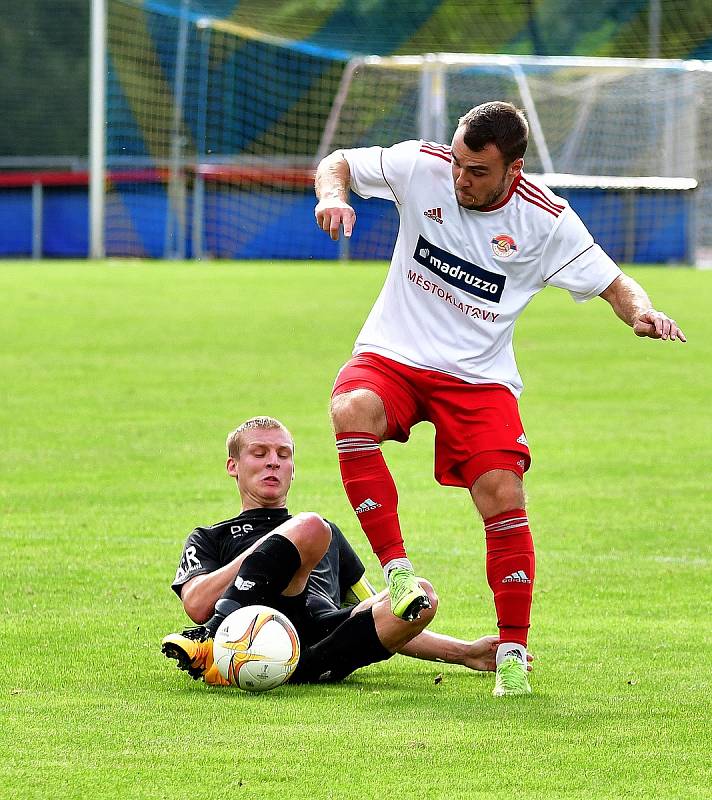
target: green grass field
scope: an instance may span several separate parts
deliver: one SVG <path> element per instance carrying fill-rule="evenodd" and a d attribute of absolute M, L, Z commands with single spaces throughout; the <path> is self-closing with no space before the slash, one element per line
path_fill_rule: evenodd
<path fill-rule="evenodd" d="M 185 537 L 193 527 L 237 514 L 237 493 L 223 469 L 225 432 L 250 415 L 267 412 L 286 421 L 297 439 L 297 479 L 290 500 L 291 511 L 316 510 L 340 524 L 365 560 L 371 579 L 381 586 L 380 571 L 341 489 L 327 413 L 330 386 L 382 282 L 384 265 L 292 264 L 41 263 L 0 263 L 0 353 L 2 664 L 0 672 L 0 796 L 30 798 L 427 798 L 710 798 L 712 570 L 710 494 L 712 430 L 712 273 L 678 269 L 630 270 L 688 334 L 688 345 L 637 340 L 600 300 L 577 307 L 563 291 L 547 290 L 532 303 L 518 329 L 519 364 L 527 387 L 521 409 L 535 461 L 526 483 L 539 566 L 530 646 L 537 658 L 531 698 L 494 700 L 492 676 L 400 657 L 357 673 L 341 686 L 284 688 L 261 696 L 211 688 L 192 681 L 159 654 L 162 635 L 182 627 L 186 617 L 169 587 Z M 433 629 L 467 638 L 495 631 L 493 607 L 484 572 L 484 538 L 466 493 L 437 486 L 432 477 L 432 427 L 421 424 L 407 446 L 388 444 L 383 448 L 398 482 L 407 544 L 418 569 L 435 583 L 442 601 Z"/>

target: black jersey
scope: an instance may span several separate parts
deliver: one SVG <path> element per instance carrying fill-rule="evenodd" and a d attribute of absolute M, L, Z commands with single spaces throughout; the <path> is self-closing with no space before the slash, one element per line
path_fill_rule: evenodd
<path fill-rule="evenodd" d="M 246 511 L 234 518 L 206 527 L 199 527 L 193 530 L 186 541 L 176 575 L 171 588 L 180 596 L 183 585 L 193 577 L 213 572 L 229 563 L 258 540 L 292 517 L 286 508 L 271 509 L 259 508 Z M 331 528 L 332 538 L 328 551 L 311 573 L 306 588 L 310 608 L 329 611 L 341 606 L 350 587 L 361 579 L 365 571 L 363 564 L 339 528 L 334 524 L 325 519 Z"/>

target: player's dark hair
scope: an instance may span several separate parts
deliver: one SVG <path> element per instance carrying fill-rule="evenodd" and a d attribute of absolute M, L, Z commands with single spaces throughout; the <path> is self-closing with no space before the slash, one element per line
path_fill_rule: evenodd
<path fill-rule="evenodd" d="M 503 155 L 506 164 L 524 156 L 528 141 L 528 124 L 522 110 L 507 102 L 496 101 L 482 104 L 470 109 L 459 121 L 459 126 L 465 126 L 464 143 L 471 151 L 478 152 L 491 143 L 495 144 Z"/>

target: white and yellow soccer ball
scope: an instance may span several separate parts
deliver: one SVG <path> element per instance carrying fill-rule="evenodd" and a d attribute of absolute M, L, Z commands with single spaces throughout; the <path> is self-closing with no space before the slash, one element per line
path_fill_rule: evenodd
<path fill-rule="evenodd" d="M 250 692 L 259 692 L 271 690 L 285 683 L 295 670 L 300 656 L 300 643 L 296 629 L 285 615 L 274 609 L 261 605 L 252 605 L 234 611 L 223 620 L 214 637 L 213 658 L 221 675 L 233 685 Z"/>

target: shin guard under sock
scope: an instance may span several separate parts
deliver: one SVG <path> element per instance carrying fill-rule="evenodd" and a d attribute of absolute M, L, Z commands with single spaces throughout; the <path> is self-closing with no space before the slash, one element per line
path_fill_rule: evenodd
<path fill-rule="evenodd" d="M 397 511 L 398 495 L 394 481 L 382 455 L 378 437 L 369 432 L 337 433 L 336 440 L 342 481 L 348 498 L 358 517 L 359 522 L 382 566 L 394 559 L 406 557 Z"/>
<path fill-rule="evenodd" d="M 287 587 L 301 565 L 301 557 L 298 549 L 291 540 L 279 534 L 272 534 L 245 558 L 234 581 L 226 590 L 216 604 L 214 616 L 205 624 L 210 636 L 214 636 L 222 620 L 229 614 L 241 607 L 258 604 L 270 605 L 270 600 L 279 596 Z"/>
<path fill-rule="evenodd" d="M 484 520 L 487 552 L 486 564 L 488 581 L 493 592 L 501 641 L 514 642 L 526 646 L 529 626 L 535 568 L 535 554 L 526 511 L 522 509 L 513 509 Z"/>

